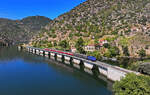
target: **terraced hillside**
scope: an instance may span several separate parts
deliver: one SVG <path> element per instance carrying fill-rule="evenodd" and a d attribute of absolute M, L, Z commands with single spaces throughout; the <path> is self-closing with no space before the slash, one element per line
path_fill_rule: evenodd
<path fill-rule="evenodd" d="M 69 12 L 63 14 L 54 20 L 41 30 L 41 33 L 37 36 L 36 36 L 31 40 L 30 45 L 36 46 L 39 47 L 43 46 L 48 47 L 50 42 L 53 45 L 49 45 L 55 47 L 54 43 L 58 43 L 63 40 L 64 40 L 68 41 L 70 46 L 74 47 L 76 42 L 79 37 L 82 37 L 84 40 L 86 45 L 90 44 L 92 40 L 100 39 L 104 39 L 108 40 L 111 46 L 116 46 L 118 47 L 120 51 L 120 55 L 126 55 L 123 53 L 124 48 L 128 49 L 131 56 L 137 56 L 137 52 L 141 49 L 143 48 L 143 49 L 147 48 L 147 53 L 150 54 L 150 22 L 150 0 L 87 0 L 87 1 L 81 4 L 73 9 Z"/>

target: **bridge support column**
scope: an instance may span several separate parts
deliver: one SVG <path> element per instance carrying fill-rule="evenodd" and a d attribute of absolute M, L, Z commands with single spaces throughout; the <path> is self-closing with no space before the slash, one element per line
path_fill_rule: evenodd
<path fill-rule="evenodd" d="M 40 53 L 38 49 L 36 49 L 36 54 L 39 55 L 39 53 Z"/>
<path fill-rule="evenodd" d="M 51 53 L 49 51 L 48 56 L 50 60 L 51 57 Z"/>
<path fill-rule="evenodd" d="M 57 53 L 53 53 L 56 54 L 54 56 L 56 62 L 57 60 Z"/>
<path fill-rule="evenodd" d="M 33 54 L 35 54 L 36 49 L 33 49 Z"/>
<path fill-rule="evenodd" d="M 30 48 L 30 53 L 32 53 L 32 48 Z"/>
<path fill-rule="evenodd" d="M 29 51 L 29 48 L 28 47 L 24 49 L 28 50 L 26 51 Z"/>
<path fill-rule="evenodd" d="M 34 54 L 36 54 L 36 49 L 34 49 Z"/>
<path fill-rule="evenodd" d="M 61 54 L 57 54 L 57 61 L 63 62 L 62 61 L 62 55 Z"/>
<path fill-rule="evenodd" d="M 61 59 L 62 61 L 63 64 L 65 61 L 65 56 L 63 54 Z"/>
<path fill-rule="evenodd" d="M 76 59 L 73 59 L 73 66 L 79 69 L 80 69 L 80 60 Z"/>
<path fill-rule="evenodd" d="M 22 46 L 18 46 L 18 50 L 20 51 L 24 48 Z M 1 46 L 1 45 L 0 44 L 0 46 Z"/>
<path fill-rule="evenodd" d="M 109 80 L 116 81 L 120 81 L 121 79 L 121 78 L 125 77 L 126 73 L 122 71 L 115 68 L 109 67 L 108 69 L 108 73 L 107 77 Z"/>
<path fill-rule="evenodd" d="M 71 58 L 67 56 L 64 56 L 65 62 L 63 63 L 68 64 L 70 64 L 70 60 Z"/>
<path fill-rule="evenodd" d="M 43 52 L 45 51 L 41 50 L 40 49 L 40 54 L 39 55 L 43 56 Z"/>
<path fill-rule="evenodd" d="M 93 68 L 93 64 L 92 64 L 89 62 L 83 62 L 84 66 L 84 71 L 90 74 L 93 74 L 92 70 Z"/>
<path fill-rule="evenodd" d="M 55 59 L 55 53 L 50 52 L 52 53 L 50 53 L 51 59 Z"/>
<path fill-rule="evenodd" d="M 31 53 L 33 53 L 33 47 L 31 50 Z"/>
<path fill-rule="evenodd" d="M 45 57 L 48 57 L 49 59 L 49 52 L 47 51 L 45 51 Z"/>
<path fill-rule="evenodd" d="M 31 48 L 29 48 L 29 53 L 31 53 Z"/>
<path fill-rule="evenodd" d="M 107 77 L 108 73 L 108 69 L 106 67 L 98 66 L 98 67 L 100 74 L 101 74 Z"/>
<path fill-rule="evenodd" d="M 43 51 L 43 55 L 45 58 L 45 51 Z"/>

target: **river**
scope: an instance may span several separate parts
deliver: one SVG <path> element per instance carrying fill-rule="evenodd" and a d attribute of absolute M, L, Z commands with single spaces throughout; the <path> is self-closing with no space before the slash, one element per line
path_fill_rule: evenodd
<path fill-rule="evenodd" d="M 108 82 L 105 81 L 100 79 L 95 78 L 91 75 L 85 73 L 81 71 L 61 63 L 55 62 L 46 58 L 39 56 L 34 55 L 24 51 L 18 51 L 16 47 L 4 47 L 0 48 L 0 95 L 112 95 L 112 91 L 108 88 L 110 88 Z"/>

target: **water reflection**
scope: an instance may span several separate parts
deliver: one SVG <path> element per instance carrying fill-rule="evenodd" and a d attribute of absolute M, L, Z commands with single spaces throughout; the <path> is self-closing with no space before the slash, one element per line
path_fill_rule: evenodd
<path fill-rule="evenodd" d="M 121 57 L 116 60 L 118 61 L 107 60 L 103 61 L 105 60 L 102 61 L 108 63 L 109 64 L 119 66 L 123 68 L 127 68 L 132 64 L 130 63 L 136 62 L 142 60 L 138 58 L 128 58 L 122 57 L 124 58 Z"/>
<path fill-rule="evenodd" d="M 0 51 L 0 95 L 70 95 L 68 94 L 75 95 L 110 95 L 112 94 L 110 90 L 108 88 L 110 87 L 108 83 L 103 80 L 93 78 L 91 74 L 91 76 L 84 72 L 73 68 L 73 67 L 65 65 L 61 63 L 51 61 L 46 58 L 40 56 L 36 56 L 23 51 L 19 51 L 14 47 L 8 47 L 6 48 L 1 48 Z"/>

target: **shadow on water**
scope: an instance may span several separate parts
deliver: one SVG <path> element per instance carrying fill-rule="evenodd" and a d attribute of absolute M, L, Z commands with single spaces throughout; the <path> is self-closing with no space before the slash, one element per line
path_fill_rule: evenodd
<path fill-rule="evenodd" d="M 103 62 L 105 62 L 109 64 L 121 67 L 127 69 L 129 65 L 130 67 L 131 63 L 136 62 L 142 60 L 139 58 L 129 58 L 122 57 L 118 58 L 116 61 L 108 60 L 103 60 Z"/>
<path fill-rule="evenodd" d="M 17 60 L 21 60 L 21 64 L 20 61 L 16 63 L 18 61 L 15 61 L 15 65 L 16 65 L 14 70 L 12 73 L 15 75 L 14 81 L 10 82 L 6 82 L 5 86 L 6 85 L 9 86 L 6 90 L 2 86 L 5 84 L 0 85 L 0 95 L 27 95 L 27 94 L 34 95 L 69 95 L 67 94 L 76 95 L 112 95 L 111 86 L 112 88 L 112 82 L 108 81 L 106 78 L 101 75 L 100 79 L 96 74 L 92 75 L 85 73 L 83 69 L 78 69 L 74 67 L 71 65 L 67 65 L 61 62 L 54 62 L 54 60 L 49 60 L 51 59 L 46 58 L 23 51 L 18 51 L 17 47 L 7 47 L 3 48 L 0 48 L 0 68 L 2 68 L 1 65 L 5 61 Z M 24 90 L 19 91 L 21 89 L 19 85 L 18 81 L 23 81 L 22 86 L 23 84 L 23 89 L 29 90 L 25 92 L 24 91 Z M 5 83 L 1 80 L 8 80 L 10 75 L 10 73 L 6 73 L 7 79 L 4 78 L 0 79 L 0 83 Z M 24 70 L 25 70 L 22 76 L 22 72 L 21 74 L 17 71 L 18 67 Z M 24 79 L 16 80 L 21 76 L 28 77 Z M 0 70 L 0 78 L 3 75 L 2 70 Z M 10 64 L 10 68 L 15 67 Z M 14 85 L 10 85 L 14 83 L 17 83 Z M 17 72 L 17 73 L 18 74 L 14 73 L 13 72 Z M 10 90 L 11 89 L 15 90 L 14 91 Z M 8 92 L 6 94 L 5 90 Z M 39 77 L 38 73 L 39 74 L 41 75 Z M 17 94 L 16 94 L 17 90 L 18 92 Z M 5 69 L 3 70 L 6 72 Z M 30 80 L 33 79 L 34 81 Z M 24 67 L 21 66 L 23 65 Z M 27 72 L 26 70 L 27 67 Z M 31 73 L 26 73 L 29 72 Z M 30 85 L 25 85 L 28 84 Z"/>
<path fill-rule="evenodd" d="M 0 59 L 1 61 L 6 60 L 20 59 L 18 58 L 22 59 L 27 62 L 32 63 L 38 63 L 43 62 L 44 58 L 40 57 L 33 57 L 33 54 L 30 53 L 30 55 L 28 52 L 22 51 L 20 51 L 16 48 L 18 47 L 12 46 L 14 47 L 0 47 Z"/>

